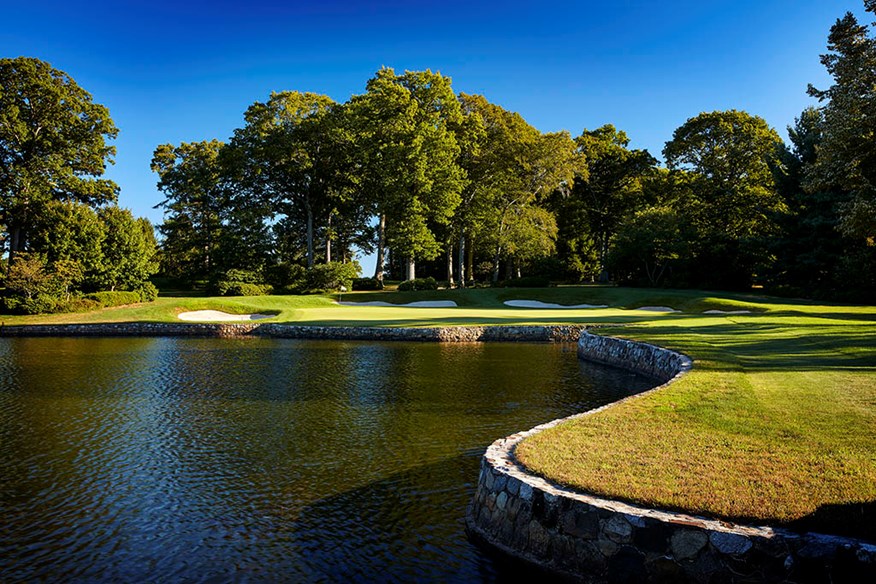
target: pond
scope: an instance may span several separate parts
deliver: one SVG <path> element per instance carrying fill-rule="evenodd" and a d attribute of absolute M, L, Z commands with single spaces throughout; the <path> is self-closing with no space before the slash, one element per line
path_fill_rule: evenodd
<path fill-rule="evenodd" d="M 464 512 L 476 485 L 480 458 L 487 444 L 500 437 L 647 389 L 652 382 L 628 372 L 578 361 L 574 345 L 513 343 L 384 343 L 268 339 L 88 338 L 23 338 L 0 341 L 0 581 L 298 581 L 495 581 L 520 568 L 471 544 L 464 533 Z"/>

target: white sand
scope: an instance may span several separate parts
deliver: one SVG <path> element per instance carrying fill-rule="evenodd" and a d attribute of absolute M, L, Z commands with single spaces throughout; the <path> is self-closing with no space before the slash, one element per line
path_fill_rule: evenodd
<path fill-rule="evenodd" d="M 743 310 L 727 311 L 714 309 L 712 310 L 708 310 L 703 312 L 703 314 L 714 314 L 733 315 L 749 314 L 753 313 L 749 310 Z"/>
<path fill-rule="evenodd" d="M 543 309 L 579 309 L 602 308 L 607 308 L 609 305 L 593 305 L 589 304 L 565 305 L 529 300 L 511 300 L 503 302 L 506 305 L 512 307 Z"/>
<path fill-rule="evenodd" d="M 680 311 L 667 306 L 641 306 L 632 310 L 655 312 L 666 312 L 675 313 Z"/>
<path fill-rule="evenodd" d="M 211 322 L 222 321 L 250 321 L 270 318 L 277 315 L 267 314 L 229 314 L 224 312 L 213 310 L 201 310 L 181 313 L 178 316 L 179 319 L 185 321 Z"/>
<path fill-rule="evenodd" d="M 405 304 L 397 304 L 381 301 L 355 302 L 342 301 L 338 303 L 341 305 L 350 306 L 374 306 L 397 307 L 434 308 L 450 308 L 457 307 L 457 303 L 453 301 L 444 300 L 446 301 L 417 301 Z"/>

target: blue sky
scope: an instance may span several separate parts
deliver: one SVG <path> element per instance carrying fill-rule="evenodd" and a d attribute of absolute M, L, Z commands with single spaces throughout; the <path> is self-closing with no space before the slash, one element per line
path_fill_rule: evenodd
<path fill-rule="evenodd" d="M 609 122 L 628 133 L 634 147 L 646 148 L 657 157 L 676 127 L 699 112 L 735 108 L 762 116 L 785 137 L 785 128 L 812 100 L 805 93 L 807 82 L 823 88 L 830 83 L 819 61 L 831 24 L 849 10 L 868 23 L 861 0 L 759 0 L 519 2 L 436 1 L 306 2 L 170 2 L 119 0 L 115 2 L 19 2 L 4 6 L 0 32 L 0 56 L 35 56 L 66 72 L 109 109 L 120 131 L 116 163 L 107 174 L 121 186 L 120 204 L 159 223 L 162 211 L 153 209 L 162 199 L 148 165 L 157 144 L 229 137 L 251 103 L 265 100 L 271 91 L 300 90 L 327 94 L 340 102 L 364 90 L 365 82 L 383 65 L 400 70 L 433 69 L 452 77 L 455 91 L 483 94 L 491 101 L 518 112 L 541 131 L 569 130 L 573 135 Z"/>

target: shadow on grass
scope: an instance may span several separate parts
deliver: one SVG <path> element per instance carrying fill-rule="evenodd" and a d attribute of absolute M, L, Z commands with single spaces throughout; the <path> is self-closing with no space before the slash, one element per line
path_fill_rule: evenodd
<path fill-rule="evenodd" d="M 796 531 L 813 531 L 859 538 L 876 544 L 876 501 L 867 501 L 854 503 L 822 505 L 813 513 L 805 517 L 787 524 L 785 526 Z"/>

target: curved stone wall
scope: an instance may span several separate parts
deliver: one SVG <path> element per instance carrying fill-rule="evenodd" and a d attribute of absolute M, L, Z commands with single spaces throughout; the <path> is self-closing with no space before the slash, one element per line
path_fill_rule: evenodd
<path fill-rule="evenodd" d="M 483 456 L 476 494 L 469 507 L 466 519 L 469 533 L 507 553 L 525 559 L 576 580 L 588 582 L 869 582 L 876 581 L 876 546 L 850 538 L 808 533 L 803 534 L 775 528 L 745 526 L 683 514 L 645 508 L 589 495 L 553 483 L 529 473 L 514 457 L 514 447 L 523 439 L 565 421 L 593 414 L 617 403 L 559 420 L 493 442 Z M 578 348 L 579 357 L 643 372 L 665 383 L 649 391 L 657 391 L 690 369 L 692 360 L 683 355 L 647 344 L 589 334 L 582 332 Z"/>

